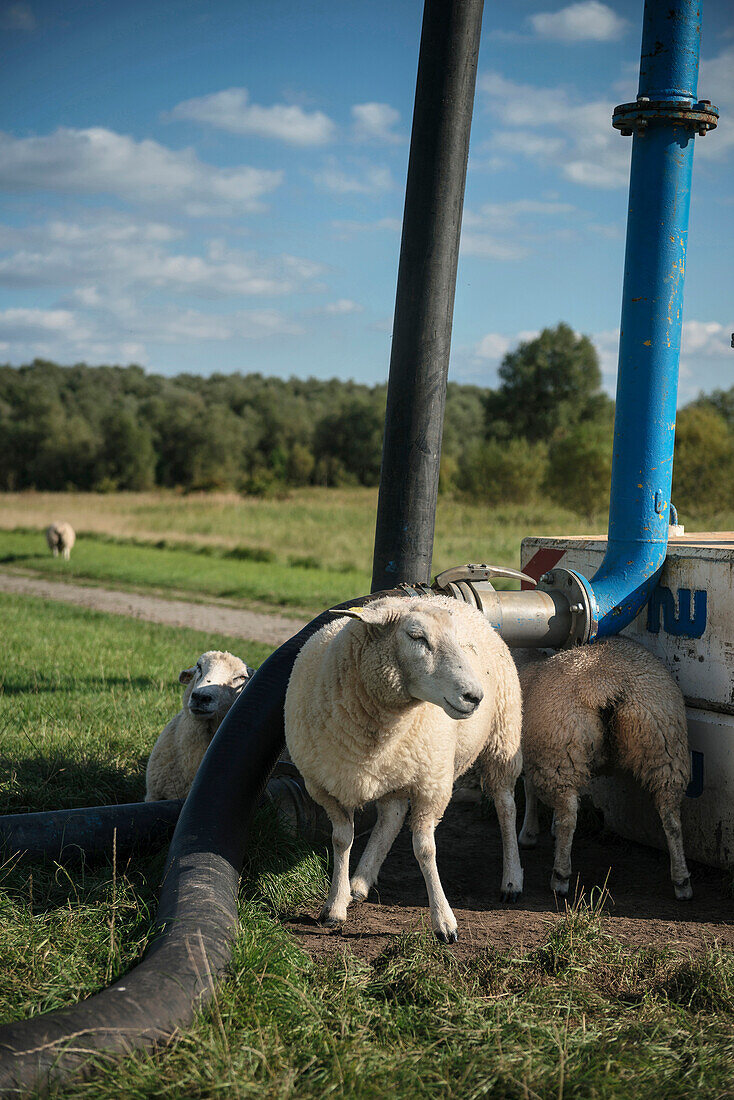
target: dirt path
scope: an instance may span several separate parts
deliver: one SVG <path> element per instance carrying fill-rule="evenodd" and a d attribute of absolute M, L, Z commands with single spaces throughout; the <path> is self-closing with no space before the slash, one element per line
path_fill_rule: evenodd
<path fill-rule="evenodd" d="M 148 621 L 197 630 L 209 633 L 214 632 L 277 646 L 283 643 L 304 625 L 305 621 L 213 604 L 203 604 L 100 587 L 53 581 L 16 574 L 0 573 L 0 591 L 21 595 L 30 595 Z"/>
<path fill-rule="evenodd" d="M 605 906 L 604 927 L 619 940 L 632 946 L 657 945 L 697 953 L 715 942 L 734 948 L 734 903 L 722 890 L 723 871 L 692 865 L 693 901 L 681 903 L 674 900 L 666 853 L 606 835 L 587 837 L 576 835 L 573 848 L 574 872 L 588 899 L 606 885 L 610 896 Z M 438 863 L 443 885 L 459 924 L 459 943 L 452 949 L 458 958 L 471 956 L 484 946 L 502 950 L 531 949 L 544 941 L 563 908 L 549 889 L 553 845 L 549 834 L 542 837 L 536 850 L 521 852 L 526 887 L 518 904 L 504 906 L 500 901 L 501 843 L 496 819 L 477 805 L 451 804 L 437 832 Z M 350 908 L 348 920 L 341 930 L 329 931 L 316 924 L 317 908 L 299 914 L 286 924 L 313 956 L 320 958 L 347 949 L 369 960 L 385 948 L 394 934 L 429 926 L 425 885 L 413 854 L 410 833 L 404 827 L 385 863 L 378 886 L 367 901 Z M 367 839 L 362 837 L 352 856 L 352 866 Z"/>

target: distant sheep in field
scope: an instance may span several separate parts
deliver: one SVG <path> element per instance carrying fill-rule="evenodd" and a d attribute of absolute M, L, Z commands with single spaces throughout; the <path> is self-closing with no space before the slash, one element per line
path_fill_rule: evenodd
<path fill-rule="evenodd" d="M 146 771 L 146 801 L 165 799 L 181 799 L 186 797 L 208 746 L 226 714 L 254 671 L 238 658 L 227 652 L 207 651 L 200 656 L 194 667 L 183 669 L 179 675 L 179 682 L 186 685 L 183 697 L 183 707 L 167 724 L 157 739 L 150 756 Z"/>
<path fill-rule="evenodd" d="M 676 898 L 683 900 L 693 897 L 684 851 L 680 814 L 681 802 L 690 778 L 690 761 L 684 699 L 681 691 L 663 664 L 642 646 L 626 638 L 615 637 L 592 645 L 563 651 L 545 660 L 528 663 L 519 669 L 523 695 L 523 752 L 526 794 L 525 817 L 519 840 L 523 847 L 535 846 L 538 836 L 537 798 L 551 806 L 555 816 L 555 856 L 550 888 L 563 896 L 568 893 L 571 870 L 571 851 L 580 794 L 595 777 L 616 767 L 630 771 L 651 795 L 665 831 L 670 857 L 670 869 Z"/>
<path fill-rule="evenodd" d="M 70 557 L 70 553 L 75 543 L 76 539 L 75 532 L 69 523 L 65 522 L 54 522 L 46 529 L 46 537 L 48 545 L 55 558 L 61 552 L 63 559 L 68 561 Z"/>
<path fill-rule="evenodd" d="M 444 943 L 458 940 L 457 923 L 442 888 L 437 868 L 434 832 L 451 798 L 453 782 L 479 757 L 484 783 L 494 797 L 503 837 L 502 900 L 516 900 L 523 887 L 515 827 L 514 785 L 520 772 L 521 703 L 518 676 L 508 648 L 480 612 L 445 596 L 415 598 L 386 597 L 342 613 L 308 640 L 295 662 L 285 699 L 286 742 L 292 759 L 303 776 L 310 795 L 327 811 L 333 826 L 334 867 L 330 892 L 319 919 L 329 927 L 345 921 L 349 902 L 365 899 L 410 809 L 413 849 L 426 882 L 433 931 Z M 377 800 L 377 822 L 350 883 L 349 856 L 354 836 L 353 811 L 371 800 Z"/>

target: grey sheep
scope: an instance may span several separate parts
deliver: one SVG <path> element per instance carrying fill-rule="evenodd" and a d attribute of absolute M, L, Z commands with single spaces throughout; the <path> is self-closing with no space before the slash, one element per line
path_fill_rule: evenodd
<path fill-rule="evenodd" d="M 49 548 L 56 558 L 61 551 L 63 559 L 68 561 L 70 557 L 70 553 L 75 543 L 76 539 L 75 532 L 68 522 L 53 522 L 46 530 L 46 537 Z"/>
<path fill-rule="evenodd" d="M 682 799 L 691 776 L 684 697 L 665 666 L 644 647 L 624 637 L 613 637 L 595 644 L 559 652 L 547 659 L 518 663 L 523 696 L 523 732 L 522 741 L 526 794 L 526 811 L 519 840 L 522 847 L 533 847 L 538 839 L 537 797 L 553 809 L 555 822 L 555 855 L 550 887 L 559 894 L 567 895 L 571 871 L 571 852 L 580 794 L 595 777 L 616 767 L 629 771 L 651 795 L 663 826 L 670 855 L 670 870 L 676 898 L 683 900 L 693 896 L 685 858 L 680 813 Z"/>

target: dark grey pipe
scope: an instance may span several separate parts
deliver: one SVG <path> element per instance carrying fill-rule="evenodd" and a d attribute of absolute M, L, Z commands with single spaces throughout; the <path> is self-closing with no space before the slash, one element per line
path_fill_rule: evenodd
<path fill-rule="evenodd" d="M 68 809 L 44 812 L 0 816 L 0 844 L 6 855 L 32 859 L 47 858 L 62 862 L 110 856 L 115 848 L 118 858 L 169 840 L 173 832 L 183 804 L 182 800 L 161 801 Z"/>
<path fill-rule="evenodd" d="M 482 17 L 483 0 L 425 0 L 399 266 L 373 564 L 372 591 L 377 591 L 402 582 L 427 583 L 430 575 L 459 242 Z"/>
<path fill-rule="evenodd" d="M 110 805 L 0 816 L 0 844 L 5 856 L 31 860 L 48 859 L 64 863 L 110 858 L 114 850 L 119 859 L 162 845 L 171 839 L 183 805 L 183 800 L 160 801 Z M 260 804 L 270 804 L 292 832 L 309 843 L 329 839 L 332 825 L 323 809 L 311 799 L 296 768 L 279 760 L 275 773 L 266 786 Z M 373 826 L 376 815 L 373 807 L 359 811 L 355 816 L 356 835 Z"/>
<path fill-rule="evenodd" d="M 115 984 L 75 1006 L 0 1027 L 0 1097 L 29 1095 L 86 1068 L 95 1055 L 127 1052 L 159 1043 L 191 1022 L 195 1011 L 212 996 L 217 982 L 227 968 L 237 927 L 237 889 L 247 842 L 247 826 L 284 744 L 283 706 L 286 688 L 295 658 L 309 637 L 334 617 L 325 611 L 275 652 L 259 668 L 222 723 L 205 756 L 179 818 L 167 860 L 157 916 L 157 931 L 142 962 Z M 357 598 L 343 607 L 368 602 L 380 595 L 410 595 L 408 589 Z"/>

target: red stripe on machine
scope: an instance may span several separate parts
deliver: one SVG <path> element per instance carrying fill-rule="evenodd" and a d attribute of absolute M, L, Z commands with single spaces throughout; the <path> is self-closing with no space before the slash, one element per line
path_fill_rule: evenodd
<path fill-rule="evenodd" d="M 526 565 L 522 566 L 522 571 L 538 581 L 542 575 L 553 568 L 565 554 L 565 550 L 560 550 L 548 548 L 541 548 L 530 558 Z M 521 590 L 531 590 L 533 586 L 524 580 L 521 584 Z"/>

